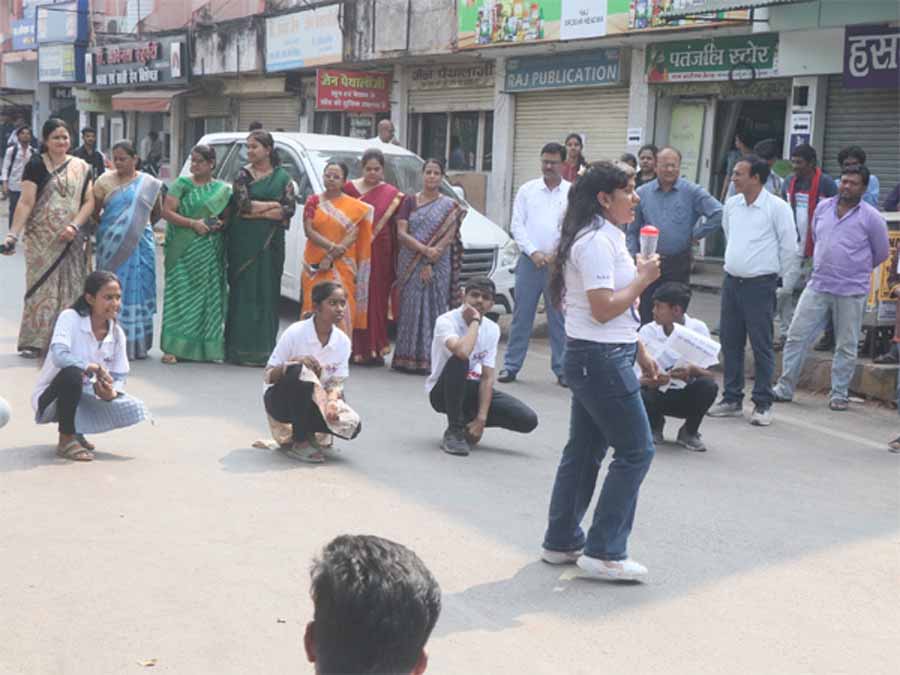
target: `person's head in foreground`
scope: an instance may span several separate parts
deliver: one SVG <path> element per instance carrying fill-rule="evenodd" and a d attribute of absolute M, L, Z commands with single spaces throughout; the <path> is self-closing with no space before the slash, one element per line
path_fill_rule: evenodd
<path fill-rule="evenodd" d="M 495 284 L 490 278 L 481 276 L 469 279 L 465 286 L 465 290 L 464 303 L 476 309 L 482 317 L 493 308 L 495 296 Z"/>
<path fill-rule="evenodd" d="M 441 590 L 436 580 L 415 553 L 400 544 L 372 535 L 341 535 L 327 545 L 318 559 L 314 560 L 311 572 L 311 594 L 314 605 L 314 620 L 307 624 L 304 641 L 307 657 L 318 675 L 359 674 L 399 675 L 420 674 L 427 669 L 428 659 L 424 647 L 437 621 L 441 607 Z"/>
<path fill-rule="evenodd" d="M 652 314 L 655 322 L 661 325 L 668 332 L 670 331 L 674 323 L 682 324 L 686 323 L 684 318 L 691 298 L 691 290 L 688 285 L 678 282 L 667 282 L 660 285 L 653 294 L 652 298 L 653 304 Z"/>

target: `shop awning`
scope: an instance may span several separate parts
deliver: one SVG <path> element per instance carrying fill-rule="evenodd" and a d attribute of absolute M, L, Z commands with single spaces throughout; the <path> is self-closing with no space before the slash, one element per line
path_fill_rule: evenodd
<path fill-rule="evenodd" d="M 38 58 L 38 54 L 37 50 L 24 50 L 22 51 L 16 51 L 4 52 L 2 55 L 2 61 L 7 64 L 27 62 L 35 62 Z"/>
<path fill-rule="evenodd" d="M 668 11 L 661 15 L 666 19 L 672 19 L 695 18 L 699 16 L 721 11 L 729 11 L 760 8 L 781 5 L 807 3 L 814 0 L 691 0 L 683 3 L 679 8 Z"/>
<path fill-rule="evenodd" d="M 173 98 L 189 91 L 184 89 L 169 89 L 167 90 L 142 90 L 123 92 L 112 96 L 112 107 L 114 111 L 164 112 L 169 112 Z"/>

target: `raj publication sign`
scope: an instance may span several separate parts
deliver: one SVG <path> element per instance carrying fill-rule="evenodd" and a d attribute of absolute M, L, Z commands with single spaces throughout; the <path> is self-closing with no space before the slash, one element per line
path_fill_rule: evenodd
<path fill-rule="evenodd" d="M 777 75 L 778 34 L 755 34 L 745 36 L 721 38 L 709 38 L 652 45 L 647 47 L 647 81 L 653 83 L 688 81 L 716 81 L 736 79 L 744 80 L 753 77 L 772 77 Z"/>
<path fill-rule="evenodd" d="M 900 88 L 900 27 L 874 26 L 846 27 L 845 41 L 843 82 L 846 88 Z"/>
<path fill-rule="evenodd" d="M 342 111 L 354 113 L 374 113 L 390 111 L 390 100 L 389 95 L 392 77 L 390 73 L 369 71 L 350 71 L 326 69 L 317 69 L 316 109 L 322 111 Z"/>
<path fill-rule="evenodd" d="M 95 48 L 85 55 L 86 81 L 98 87 L 120 87 L 128 85 L 152 85 L 181 84 L 187 81 L 186 68 L 183 67 L 184 48 L 186 35 L 160 37 L 147 41 L 113 44 Z"/>
<path fill-rule="evenodd" d="M 620 50 L 616 48 L 602 49 L 544 57 L 515 58 L 507 60 L 505 89 L 509 92 L 567 88 L 616 85 L 621 83 Z"/>
<path fill-rule="evenodd" d="M 319 8 L 266 19 L 266 72 L 276 72 L 343 61 L 343 35 L 339 22 L 339 4 Z"/>

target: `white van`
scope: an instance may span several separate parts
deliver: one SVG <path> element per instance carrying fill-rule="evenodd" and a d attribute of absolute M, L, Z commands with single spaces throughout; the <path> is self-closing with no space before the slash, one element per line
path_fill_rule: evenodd
<path fill-rule="evenodd" d="M 308 197 L 324 191 L 321 178 L 326 163 L 332 160 L 346 163 L 353 179 L 361 174 L 360 156 L 371 147 L 377 147 L 385 154 L 385 180 L 409 195 L 421 190 L 423 160 L 412 152 L 397 146 L 383 144 L 361 139 L 315 134 L 274 132 L 273 136 L 282 165 L 292 177 L 296 184 L 298 205 L 287 234 L 285 267 L 280 291 L 285 298 L 299 300 L 301 293 L 300 269 L 306 240 L 303 224 L 303 205 Z M 511 313 L 513 304 L 514 269 L 519 253 L 518 247 L 505 231 L 473 208 L 446 180 L 441 191 L 460 203 L 468 211 L 460 230 L 464 251 L 461 275 L 463 279 L 475 276 L 488 276 L 494 281 L 497 291 L 495 313 Z M 247 163 L 246 144 L 247 132 L 206 134 L 199 142 L 215 148 L 218 161 L 214 176 L 229 183 L 233 182 L 240 168 Z M 189 159 L 182 168 L 181 175 L 189 175 Z"/>

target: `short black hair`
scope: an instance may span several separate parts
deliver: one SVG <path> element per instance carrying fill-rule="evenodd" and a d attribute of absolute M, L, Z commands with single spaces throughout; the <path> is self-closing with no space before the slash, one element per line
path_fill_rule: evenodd
<path fill-rule="evenodd" d="M 26 124 L 17 129 L 15 132 L 17 137 L 24 131 L 32 132 L 32 130 L 30 126 Z"/>
<path fill-rule="evenodd" d="M 775 139 L 769 138 L 757 142 L 753 149 L 753 153 L 768 161 L 773 160 L 778 158 L 780 153 L 779 145 Z"/>
<path fill-rule="evenodd" d="M 549 142 L 544 145 L 541 150 L 541 155 L 548 154 L 556 154 L 560 155 L 562 161 L 565 161 L 566 157 L 566 150 L 565 146 L 556 142 Z"/>
<path fill-rule="evenodd" d="M 655 157 L 658 153 L 659 150 L 655 144 L 650 143 L 645 145 L 641 146 L 638 152 L 638 156 L 646 150 L 651 151 Z"/>
<path fill-rule="evenodd" d="M 815 149 L 809 144 L 798 144 L 791 152 L 790 157 L 792 158 L 796 157 L 805 161 L 811 164 L 817 164 L 817 154 Z"/>
<path fill-rule="evenodd" d="M 83 135 L 87 133 L 92 133 L 96 135 L 97 133 L 96 129 L 90 126 L 86 126 L 81 129 L 81 134 Z"/>
<path fill-rule="evenodd" d="M 260 121 L 254 120 L 249 124 L 248 131 L 250 132 L 258 130 L 262 130 L 264 127 Z"/>
<path fill-rule="evenodd" d="M 311 568 L 311 594 L 314 606 L 314 634 L 317 674 L 322 675 L 353 673 L 381 674 L 410 673 L 416 665 L 439 616 L 441 608 L 441 590 L 436 580 L 422 561 L 413 551 L 397 543 L 372 535 L 340 535 L 327 545 Z"/>
<path fill-rule="evenodd" d="M 665 282 L 658 287 L 654 292 L 652 296 L 652 301 L 680 307 L 686 313 L 693 293 L 687 284 L 679 282 Z"/>
<path fill-rule="evenodd" d="M 341 169 L 343 179 L 346 181 L 349 175 L 349 169 L 348 165 L 344 162 L 332 159 L 326 163 L 325 167 L 326 171 L 329 166 L 336 166 Z"/>
<path fill-rule="evenodd" d="M 868 186 L 870 181 L 871 173 L 869 169 L 863 164 L 852 166 L 850 166 L 841 170 L 841 176 L 848 175 L 860 175 L 864 186 Z"/>
<path fill-rule="evenodd" d="M 740 158 L 736 163 L 747 163 L 750 168 L 750 177 L 758 176 L 761 184 L 765 185 L 771 172 L 768 162 L 755 154 L 750 154 Z"/>
<path fill-rule="evenodd" d="M 368 148 L 363 154 L 361 158 L 361 167 L 364 167 L 369 161 L 374 160 L 378 162 L 383 168 L 385 165 L 385 160 L 383 152 L 377 148 Z"/>
<path fill-rule="evenodd" d="M 313 304 L 317 306 L 329 298 L 336 289 L 343 289 L 342 284 L 330 281 L 323 281 L 314 286 L 311 292 L 311 299 Z"/>
<path fill-rule="evenodd" d="M 864 165 L 866 164 L 867 155 L 861 147 L 856 145 L 852 145 L 842 149 L 838 154 L 837 158 L 838 164 L 842 166 L 846 160 L 852 157 L 857 160 L 859 164 Z"/>
<path fill-rule="evenodd" d="M 634 154 L 626 152 L 620 156 L 619 161 L 624 162 L 630 164 L 633 168 L 637 169 L 638 165 L 638 161 Z"/>
<path fill-rule="evenodd" d="M 478 290 L 490 292 L 492 296 L 496 294 L 496 287 L 494 282 L 489 278 L 485 276 L 476 276 L 469 279 L 465 282 L 465 294 L 472 290 Z"/>

